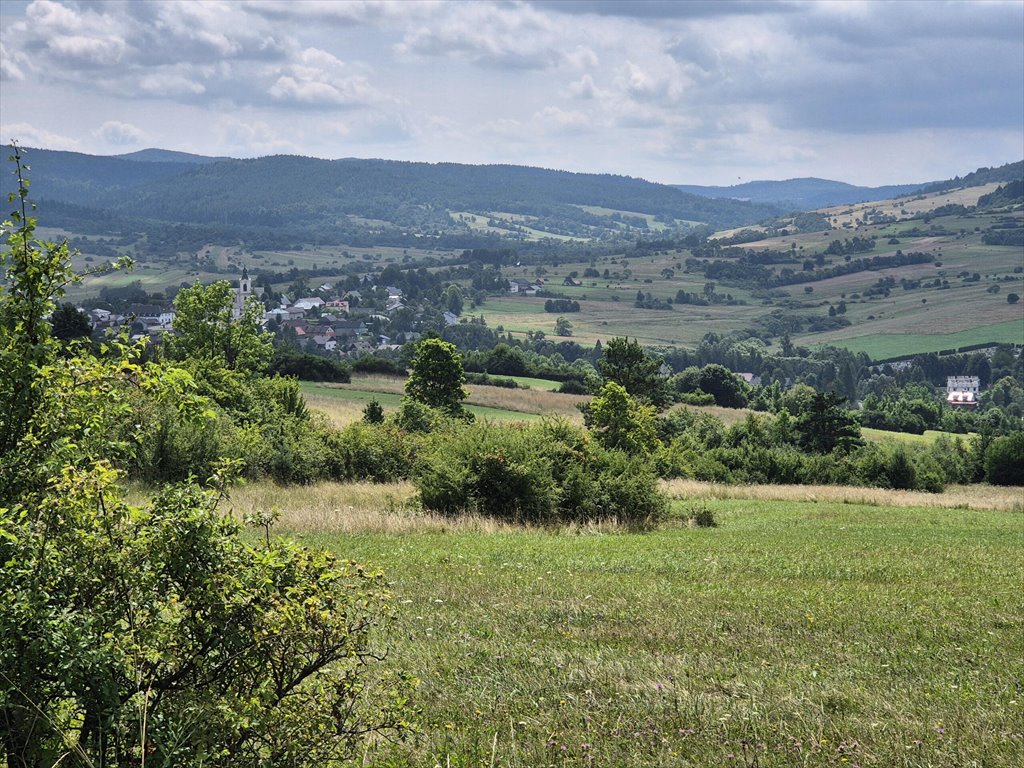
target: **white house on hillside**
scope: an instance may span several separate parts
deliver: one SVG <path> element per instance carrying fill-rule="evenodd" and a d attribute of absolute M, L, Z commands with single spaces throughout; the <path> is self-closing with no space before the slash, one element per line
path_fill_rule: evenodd
<path fill-rule="evenodd" d="M 949 376 L 947 380 L 947 403 L 954 406 L 971 408 L 978 406 L 978 398 L 980 391 L 980 378 L 976 376 Z"/>

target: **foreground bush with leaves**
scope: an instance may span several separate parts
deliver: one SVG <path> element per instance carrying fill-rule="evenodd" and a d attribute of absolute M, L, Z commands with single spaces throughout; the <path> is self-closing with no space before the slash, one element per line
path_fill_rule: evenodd
<path fill-rule="evenodd" d="M 191 373 L 177 367 L 139 364 L 140 349 L 113 343 L 96 358 L 84 349 L 59 355 L 47 319 L 72 275 L 66 244 L 36 242 L 19 152 L 14 152 L 21 196 L 0 261 L 0 364 L 4 372 L 0 386 L 0 740 L 11 768 L 49 768 L 53 766 L 324 766 L 347 760 L 367 734 L 404 730 L 409 679 L 377 673 L 379 627 L 389 620 L 389 595 L 380 573 L 268 536 L 258 544 L 217 508 L 240 462 L 224 461 L 207 488 L 190 481 L 166 487 L 144 508 L 125 503 L 120 480 L 154 437 L 154 424 L 134 419 L 140 399 L 172 414 L 185 425 L 212 418 Z M 282 391 L 282 408 L 298 406 Z"/>
<path fill-rule="evenodd" d="M 0 562 L 4 562 L 4 605 L 0 619 L 3 729 L 8 734 L 6 746 L 15 766 L 52 765 L 66 755 L 64 764 L 129 765 L 186 765 L 328 765 L 348 757 L 366 732 L 402 728 L 407 682 L 401 678 L 368 680 L 368 664 L 381 656 L 374 648 L 373 630 L 388 616 L 389 595 L 380 572 L 370 572 L 326 553 L 271 539 L 257 546 L 245 541 L 239 523 L 216 511 L 220 493 L 191 484 L 166 487 L 146 508 L 127 506 L 120 497 L 117 471 L 100 462 L 88 470 L 66 467 L 36 507 L 7 510 L 0 519 Z"/>

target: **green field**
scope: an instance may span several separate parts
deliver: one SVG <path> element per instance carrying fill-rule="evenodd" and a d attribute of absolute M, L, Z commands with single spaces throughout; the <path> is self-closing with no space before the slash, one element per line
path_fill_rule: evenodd
<path fill-rule="evenodd" d="M 840 342 L 833 342 L 856 352 L 866 352 L 873 360 L 886 359 L 907 354 L 911 351 L 915 353 L 936 352 L 979 343 L 990 342 L 1024 344 L 1024 318 L 976 328 L 952 334 L 916 335 L 878 334 L 852 337 Z"/>
<path fill-rule="evenodd" d="M 1024 515 L 1011 512 L 902 508 L 835 502 L 776 502 L 753 499 L 704 501 L 721 524 L 717 529 L 689 528 L 675 521 L 650 534 L 592 531 L 450 528 L 326 535 L 300 527 L 303 540 L 387 569 L 399 615 L 385 636 L 391 646 L 388 664 L 411 671 L 422 680 L 414 701 L 420 709 L 418 734 L 398 744 L 379 743 L 366 750 L 364 766 L 847 766 L 910 767 L 1019 766 L 1024 760 L 1024 660 Z M 692 502 L 678 501 L 674 512 L 680 516 Z"/>

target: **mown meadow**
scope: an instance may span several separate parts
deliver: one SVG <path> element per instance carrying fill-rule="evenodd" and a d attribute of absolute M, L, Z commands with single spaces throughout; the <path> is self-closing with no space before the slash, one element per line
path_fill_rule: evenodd
<path fill-rule="evenodd" d="M 678 481 L 663 486 L 673 498 L 670 519 L 649 533 L 629 533 L 608 524 L 547 529 L 507 526 L 480 518 L 446 519 L 418 512 L 410 484 L 313 486 L 284 493 L 269 484 L 244 485 L 231 497 L 234 514 L 275 505 L 280 510 L 279 531 L 385 570 L 394 596 L 395 619 L 386 632 L 390 665 L 408 670 L 421 680 L 415 696 L 417 730 L 400 742 L 374 741 L 363 751 L 362 765 L 521 766 L 1016 766 L 1024 759 L 1024 512 L 1019 488 L 953 488 L 943 495 L 865 489 L 731 486 Z M 692 513 L 707 509 L 719 525 L 699 528 L 687 521 Z M 951 507 L 920 506 L 927 497 Z"/>

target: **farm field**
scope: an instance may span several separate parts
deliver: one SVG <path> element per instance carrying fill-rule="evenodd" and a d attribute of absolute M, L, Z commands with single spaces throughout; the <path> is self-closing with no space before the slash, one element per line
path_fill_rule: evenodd
<path fill-rule="evenodd" d="M 865 489 L 798 489 L 804 497 L 772 498 L 788 489 L 684 483 L 669 484 L 675 518 L 650 534 L 625 533 L 610 527 L 544 530 L 514 528 L 479 519 L 456 521 L 422 515 L 409 502 L 414 490 L 408 484 L 311 486 L 287 493 L 263 484 L 238 489 L 231 503 L 240 515 L 248 504 L 282 506 L 281 531 L 362 562 L 384 568 L 392 585 L 397 616 L 384 635 L 391 647 L 388 664 L 417 675 L 418 732 L 399 744 L 375 743 L 364 754 L 364 765 L 639 766 L 1016 766 L 1024 759 L 1024 661 L 1024 612 L 1019 587 L 1024 564 L 1024 523 L 1017 489 L 975 488 L 952 501 L 976 508 L 920 507 L 919 494 Z M 693 505 L 706 505 L 721 525 L 712 529 L 688 528 L 681 519 Z"/>

